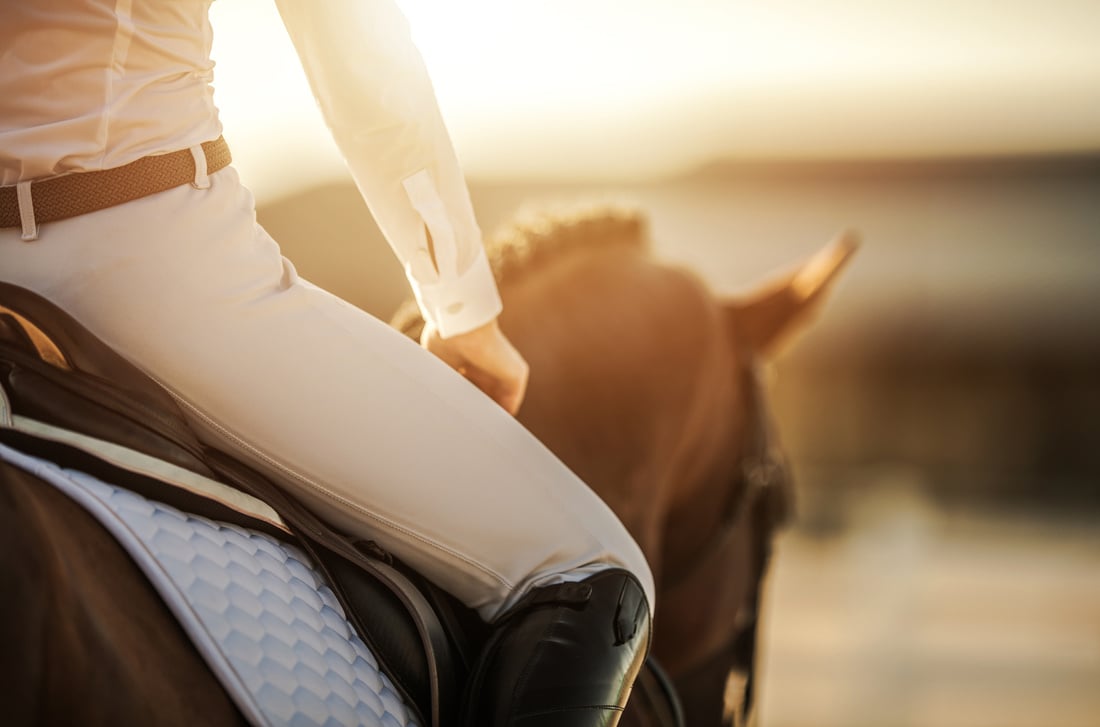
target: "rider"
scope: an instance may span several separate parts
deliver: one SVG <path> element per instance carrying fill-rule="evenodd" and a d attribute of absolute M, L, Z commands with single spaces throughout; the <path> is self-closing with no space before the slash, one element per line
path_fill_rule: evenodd
<path fill-rule="evenodd" d="M 209 0 L 57 0 L 47 3 L 0 0 L 0 278 L 48 297 L 165 386 L 179 402 L 202 437 L 295 485 L 299 497 L 341 529 L 376 541 L 475 609 L 495 628 L 475 676 L 479 686 L 465 719 L 478 725 L 614 725 L 648 646 L 653 581 L 641 551 L 605 503 L 513 419 L 526 386 L 527 365 L 497 327 L 500 306 L 464 181 L 421 59 L 393 0 L 278 0 L 278 7 L 328 124 L 365 200 L 406 271 L 427 323 L 422 343 L 433 357 L 378 320 L 302 279 L 255 219 L 254 200 L 229 162 L 213 97 Z"/>

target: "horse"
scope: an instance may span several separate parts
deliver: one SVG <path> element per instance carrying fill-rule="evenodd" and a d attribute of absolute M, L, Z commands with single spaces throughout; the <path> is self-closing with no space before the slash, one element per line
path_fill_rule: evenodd
<path fill-rule="evenodd" d="M 346 708 L 337 724 L 455 725 L 459 713 L 456 696 L 484 637 L 484 624 L 440 590 L 397 569 L 398 563 L 371 543 L 349 543 L 257 473 L 198 441 L 167 393 L 52 304 L 25 290 L 0 282 L 0 585 L 6 596 L 0 603 L 0 684 L 4 684 L 5 724 L 272 724 L 272 715 L 236 688 L 231 698 L 225 672 L 226 642 L 211 650 L 207 637 L 219 638 L 209 624 L 198 630 L 179 610 L 199 612 L 208 604 L 169 598 L 178 578 L 165 591 L 162 558 L 153 569 L 141 553 L 158 549 L 148 511 L 172 512 L 166 532 L 174 540 L 198 538 L 199 567 L 182 569 L 186 577 L 225 590 L 230 582 L 251 595 L 240 605 L 250 616 L 227 628 L 251 632 L 244 640 L 245 662 L 227 659 L 229 671 L 251 667 L 266 625 L 252 610 L 258 603 L 241 568 L 263 570 L 258 561 L 240 560 L 241 538 L 211 546 L 217 530 L 241 526 L 263 529 L 247 537 L 266 537 L 263 556 L 288 557 L 288 543 L 305 550 L 290 565 L 299 592 L 283 611 L 264 610 L 264 617 L 302 619 L 301 601 L 326 600 L 309 589 L 337 592 L 321 624 L 342 659 L 367 640 L 377 662 L 368 663 L 369 699 L 358 706 L 376 712 L 364 723 Z M 682 726 L 671 687 L 657 666 L 647 664 L 640 675 L 630 710 L 647 726 Z M 358 617 L 354 635 L 341 640 L 339 607 Z M 216 562 L 210 579 L 210 549 L 234 548 L 239 555 L 224 559 L 235 572 Z M 309 684 L 283 680 L 278 689 L 319 689 L 317 678 Z M 173 544 L 172 558 L 187 560 L 186 549 Z M 276 666 L 285 666 L 286 649 L 275 650 Z M 89 498 L 86 480 L 95 480 L 98 490 Z M 121 492 L 121 507 L 104 506 Z M 197 530 L 189 521 L 209 517 Z"/>
<path fill-rule="evenodd" d="M 6 716 L 12 723 L 157 724 L 241 724 L 249 721 L 212 675 L 210 667 L 130 557 L 85 511 L 25 472 L 4 463 L 0 467 L 1 574 L 6 595 L 0 616 L 0 671 L 6 691 Z M 730 511 L 726 531 L 764 551 L 778 507 L 767 499 L 745 497 L 746 481 L 769 483 L 774 461 L 750 457 L 746 452 L 775 454 L 765 428 L 740 424 L 714 432 L 705 427 L 705 413 L 722 407 L 692 407 L 689 417 L 670 418 L 678 391 L 690 403 L 692 387 L 677 389 L 673 381 L 683 366 L 703 366 L 699 371 L 733 373 L 732 382 L 712 398 L 735 411 L 756 387 L 747 356 L 709 354 L 700 359 L 690 354 L 702 344 L 695 333 L 641 346 L 612 348 L 639 356 L 655 379 L 621 376 L 602 392 L 585 389 L 584 382 L 598 385 L 582 360 L 568 356 L 568 336 L 578 331 L 574 323 L 561 323 L 557 337 L 538 336 L 522 306 L 522 294 L 540 288 L 533 277 L 502 275 L 502 294 L 510 304 L 502 323 L 532 364 L 532 387 L 520 419 L 602 493 L 637 536 L 660 575 L 662 611 L 674 615 L 677 589 L 668 587 L 670 573 L 684 573 L 680 564 L 712 546 L 671 534 L 677 523 L 690 522 L 697 505 L 674 484 L 683 477 L 649 477 L 637 466 L 640 441 L 680 454 L 663 462 L 655 449 L 646 462 L 670 475 L 669 462 L 703 461 L 743 438 L 742 449 L 717 458 L 742 465 L 753 458 L 752 477 L 733 476 L 737 486 L 717 499 Z M 529 269 L 540 258 L 548 270 L 558 266 L 558 283 L 575 274 L 576 306 L 558 309 L 583 317 L 599 308 L 579 294 L 604 275 L 632 274 L 600 289 L 649 300 L 633 310 L 633 330 L 623 318 L 590 320 L 593 340 L 607 337 L 610 331 L 638 333 L 650 314 L 663 326 L 684 320 L 673 291 L 711 297 L 692 275 L 654 264 L 635 241 L 639 220 L 584 219 L 566 227 L 585 234 L 564 235 L 574 243 L 593 235 L 604 241 L 597 245 L 536 245 L 520 258 L 514 244 L 492 253 L 499 273 L 511 267 Z M 812 306 L 849 251 L 845 241 L 783 283 L 730 310 L 739 338 L 762 352 Z M 679 654 L 668 646 L 672 616 L 658 629 L 655 649 L 666 660 L 689 709 L 695 701 L 683 678 L 693 669 L 722 674 L 729 642 L 708 634 L 706 644 L 692 632 L 692 653 Z M 623 723 L 662 726 L 683 722 L 658 668 L 643 671 Z M 744 606 L 763 572 L 759 562 L 740 577 L 733 655 L 743 665 L 753 634 Z M 571 404 L 566 392 L 581 392 L 606 408 L 599 411 Z M 579 413 L 611 427 L 592 439 L 593 430 L 577 426 Z M 64 363 L 65 357 L 31 340 L 44 361 Z M 722 613 L 716 611 L 682 623 L 722 624 Z M 709 304 L 687 308 L 688 318 L 713 315 Z M 698 476 L 693 492 L 705 494 L 714 473 Z M 103 379 L 133 379 L 112 362 Z M 84 409 L 60 407 L 60 415 L 79 423 Z M 170 407 L 171 402 L 154 393 L 152 407 Z M 546 334 L 555 329 L 536 316 L 533 322 Z M 5 430 L 4 442 L 21 444 L 18 434 Z M 585 250 L 604 263 L 589 267 Z M 660 355 L 670 352 L 679 357 L 662 365 Z M 723 547 L 706 559 L 729 558 Z M 704 434 L 701 442 L 689 443 L 692 432 Z M 761 406 L 748 419 L 764 419 Z M 556 342 L 562 355 L 554 356 L 550 346 Z M 766 522 L 768 527 L 755 528 L 745 523 Z M 563 239 L 558 227 L 548 238 Z M 0 330 L 11 323 L 0 316 Z M 739 559 L 751 549 L 737 548 Z"/>
<path fill-rule="evenodd" d="M 740 298 L 718 298 L 694 271 L 656 259 L 652 252 L 646 217 L 637 209 L 604 205 L 535 212 L 506 226 L 486 242 L 503 303 L 500 327 L 530 364 L 528 395 L 516 417 L 613 508 L 647 556 L 657 582 L 653 653 L 671 676 L 689 726 L 706 727 L 748 717 L 752 704 L 756 612 L 774 530 L 790 512 L 792 495 L 783 454 L 768 414 L 758 370 L 818 310 L 830 286 L 859 244 L 855 233 L 846 231 L 791 273 L 761 284 Z M 390 323 L 416 339 L 424 325 L 413 302 L 407 301 Z"/>

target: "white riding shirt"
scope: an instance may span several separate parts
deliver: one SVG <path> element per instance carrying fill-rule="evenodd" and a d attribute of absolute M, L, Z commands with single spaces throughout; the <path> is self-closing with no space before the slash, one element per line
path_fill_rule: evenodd
<path fill-rule="evenodd" d="M 176 151 L 216 138 L 223 132 L 213 95 L 212 29 L 208 16 L 210 0 L 0 0 L 0 185 L 121 166 L 145 156 Z M 391 0 L 275 0 L 328 125 L 374 218 L 404 267 L 425 316 L 447 337 L 470 330 L 495 318 L 502 309 L 463 176 L 425 68 L 402 13 Z"/>

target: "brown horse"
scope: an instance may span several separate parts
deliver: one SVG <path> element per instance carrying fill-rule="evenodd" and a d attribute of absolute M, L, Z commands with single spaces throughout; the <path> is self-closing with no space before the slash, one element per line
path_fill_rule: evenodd
<path fill-rule="evenodd" d="M 345 608 L 366 619 L 355 623 L 360 636 L 372 632 L 371 648 L 390 668 L 406 706 L 417 705 L 420 724 L 453 724 L 458 719 L 457 694 L 481 633 L 473 615 L 424 582 L 420 596 L 407 576 L 398 596 L 398 567 L 365 543 L 367 552 L 317 521 L 271 482 L 196 440 L 175 404 L 162 389 L 49 302 L 25 290 L 0 282 L 0 442 L 6 447 L 0 469 L 0 602 L 0 677 L 7 724 L 239 724 L 247 721 L 238 709 L 256 707 L 230 698 L 184 630 L 125 549 L 95 516 L 50 484 L 43 471 L 20 458 L 27 453 L 213 519 L 254 529 L 262 523 L 227 505 L 234 497 L 210 499 L 157 478 L 161 466 L 178 467 L 211 480 L 227 481 L 271 505 L 282 517 L 297 545 L 307 551 Z M 656 671 L 643 670 L 632 706 L 652 725 L 675 726 L 669 693 Z M 451 629 L 445 636 L 426 614 L 433 606 Z M 416 632 L 399 600 L 418 613 Z M 432 662 L 421 658 L 427 639 L 431 641 Z M 141 457 L 161 464 L 144 470 Z M 432 667 L 438 679 L 427 685 Z"/>
<path fill-rule="evenodd" d="M 751 676 L 757 598 L 773 530 L 791 496 L 755 374 L 757 361 L 769 356 L 806 319 L 857 245 L 854 236 L 846 233 L 796 271 L 736 300 L 718 300 L 695 273 L 658 262 L 648 251 L 645 218 L 630 210 L 603 208 L 563 214 L 545 214 L 516 224 L 489 241 L 489 253 L 504 303 L 501 326 L 530 364 L 530 390 L 517 418 L 604 498 L 640 543 L 658 580 L 654 653 L 676 683 L 690 727 L 716 725 L 749 708 L 751 686 L 723 707 L 731 670 Z M 413 306 L 407 303 L 392 323 L 415 338 L 422 323 Z"/>
<path fill-rule="evenodd" d="M 533 365 L 531 391 L 520 418 L 605 496 L 636 535 L 660 576 L 656 651 L 676 678 L 692 726 L 717 722 L 727 672 L 751 658 L 752 611 L 772 520 L 769 499 L 750 496 L 766 484 L 771 447 L 751 366 L 757 352 L 767 352 L 819 296 L 852 247 L 844 240 L 788 279 L 737 304 L 719 305 L 693 275 L 657 264 L 645 254 L 641 218 L 632 215 L 605 214 L 516 229 L 516 238 L 494 253 L 506 303 L 505 328 Z M 8 719 L 18 724 L 81 723 L 237 724 L 245 721 L 128 555 L 81 509 L 31 477 L 5 465 L 0 467 L 1 581 L 5 584 L 0 631 L 0 673 Z M 628 712 L 637 723 L 655 723 L 634 700 Z M 752 462 L 751 477 L 742 477 L 744 462 Z"/>

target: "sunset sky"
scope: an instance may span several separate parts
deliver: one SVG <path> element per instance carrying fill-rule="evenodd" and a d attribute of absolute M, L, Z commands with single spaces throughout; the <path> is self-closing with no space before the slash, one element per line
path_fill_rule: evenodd
<path fill-rule="evenodd" d="M 719 159 L 807 159 L 1060 153 L 1100 150 L 1100 4 L 1092 0 L 926 0 L 917 3 L 888 0 L 663 0 L 464 0 L 403 0 L 402 4 L 434 80 L 438 96 L 466 171 L 471 177 L 609 180 L 669 174 Z M 294 185 L 344 175 L 271 0 L 221 0 L 214 7 L 217 100 L 241 171 L 262 199 Z M 279 154 L 290 142 L 295 157 Z"/>

